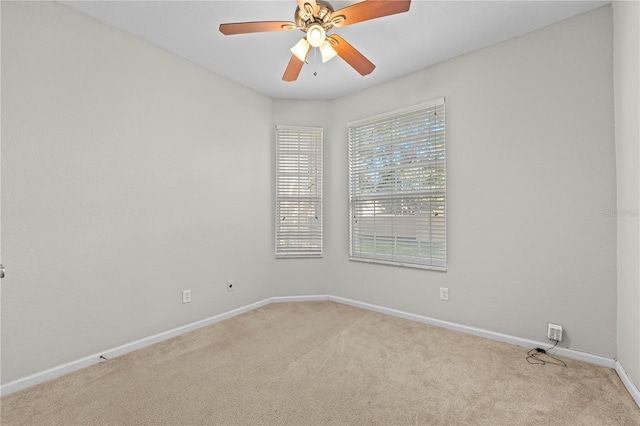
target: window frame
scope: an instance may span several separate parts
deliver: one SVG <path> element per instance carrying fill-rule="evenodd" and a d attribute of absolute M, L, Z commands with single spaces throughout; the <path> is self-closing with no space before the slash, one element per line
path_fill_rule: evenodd
<path fill-rule="evenodd" d="M 321 258 L 323 254 L 323 157 L 324 132 L 322 127 L 314 127 L 283 125 L 277 125 L 275 136 L 275 219 L 275 240 L 274 251 L 276 259 L 309 258 Z M 287 211 L 289 216 L 294 215 L 294 223 L 290 229 L 292 233 L 288 237 L 282 223 L 283 202 L 288 203 Z M 302 213 L 305 209 L 305 203 L 307 212 L 314 210 L 316 223 L 309 222 L 305 242 L 304 227 L 304 218 Z M 286 160 L 280 160 L 286 151 L 282 149 L 284 133 L 286 136 L 290 151 Z M 293 171 L 293 162 L 297 153 L 298 159 L 298 171 Z M 300 163 L 313 170 L 304 170 L 299 169 Z M 297 152 L 295 138 L 296 132 L 298 139 Z M 298 231 L 292 229 L 297 222 Z M 307 157 L 304 163 L 299 162 L 305 156 Z M 286 161 L 285 170 L 281 168 Z M 314 190 L 309 189 L 315 184 Z"/>
<path fill-rule="evenodd" d="M 348 160 L 349 260 L 440 271 L 447 271 L 446 156 L 445 98 L 439 98 L 431 101 L 348 122 L 347 133 L 349 156 Z M 427 120 L 422 130 L 443 127 L 432 136 L 424 135 L 424 148 L 442 145 L 441 149 L 434 150 L 433 168 L 438 176 L 433 178 L 436 183 L 431 189 L 421 185 L 418 190 L 403 190 L 395 191 L 395 187 L 406 187 L 402 183 L 380 184 L 382 195 L 378 195 L 372 185 L 362 184 L 364 171 L 379 183 L 384 181 L 380 175 L 394 165 L 393 170 L 415 170 L 415 165 L 398 165 L 388 162 L 383 166 L 367 166 L 361 157 L 367 153 L 367 148 L 362 148 L 363 138 L 372 146 L 385 148 L 394 153 L 410 145 L 403 144 L 398 135 L 408 131 L 409 124 L 402 119 L 412 114 L 422 114 L 421 120 Z M 382 214 L 383 210 L 403 211 L 409 199 L 423 207 L 425 203 L 431 213 L 427 216 L 423 213 L 396 214 Z M 373 142 L 375 136 L 356 136 L 366 130 L 377 131 L 376 125 L 390 124 L 395 121 L 405 124 L 391 131 L 385 130 L 375 137 L 385 142 Z M 403 154 L 401 160 L 425 161 L 426 154 L 418 154 L 419 148 L 411 147 L 411 154 Z M 419 236 L 428 233 L 428 256 L 422 256 Z M 390 245 L 390 253 L 384 253 L 375 246 L 375 241 L 385 242 L 385 237 Z M 417 246 L 418 256 L 409 255 L 412 245 Z M 371 158 L 376 159 L 376 163 L 384 163 L 382 157 L 369 157 L 367 161 L 371 162 Z M 428 231 L 419 222 L 428 218 Z M 437 119 L 429 120 L 429 114 L 441 114 Z M 374 234 L 366 234 L 362 231 L 368 226 Z M 414 231 L 407 236 L 400 235 L 404 230 Z M 409 179 L 405 180 L 396 178 L 395 182 L 414 182 Z M 366 251 L 367 244 L 374 244 L 372 250 Z M 394 143 L 403 147 L 394 151 Z M 415 215 L 413 223 L 406 220 Z M 385 234 L 385 229 L 391 229 L 390 235 Z M 389 203 L 393 208 L 382 204 Z M 440 212 L 442 217 L 436 219 Z M 383 218 L 377 221 L 376 216 Z"/>

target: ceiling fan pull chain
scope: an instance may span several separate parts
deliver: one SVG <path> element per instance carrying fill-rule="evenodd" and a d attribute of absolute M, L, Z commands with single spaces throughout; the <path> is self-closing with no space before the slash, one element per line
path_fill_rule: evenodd
<path fill-rule="evenodd" d="M 316 76 L 317 76 L 317 49 L 314 49 L 314 71 L 313 75 Z"/>

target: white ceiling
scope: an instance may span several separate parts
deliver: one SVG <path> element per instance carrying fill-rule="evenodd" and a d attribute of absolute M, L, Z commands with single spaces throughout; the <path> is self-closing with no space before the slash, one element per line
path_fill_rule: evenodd
<path fill-rule="evenodd" d="M 146 40 L 190 61 L 273 98 L 296 99 L 333 99 L 395 78 L 459 55 L 520 35 L 610 3 L 610 1 L 448 1 L 413 0 L 408 12 L 334 29 L 332 33 L 339 34 L 375 64 L 376 68 L 370 75 L 362 77 L 339 57 L 323 64 L 318 51 L 316 63 L 313 50 L 297 81 L 289 83 L 280 80 L 291 56 L 290 48 L 304 35 L 301 31 L 224 36 L 217 30 L 220 23 L 252 21 L 292 21 L 297 4 L 295 0 L 270 0 L 252 1 L 61 1 L 67 5 L 108 24 Z M 359 1 L 332 1 L 335 10 Z"/>

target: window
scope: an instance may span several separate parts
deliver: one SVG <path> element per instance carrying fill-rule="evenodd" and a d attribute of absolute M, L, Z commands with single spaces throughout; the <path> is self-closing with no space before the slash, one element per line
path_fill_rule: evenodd
<path fill-rule="evenodd" d="M 446 270 L 445 135 L 445 111 L 444 98 L 398 111 L 348 123 L 349 159 L 350 255 L 351 260 L 367 261 L 440 270 Z"/>
<path fill-rule="evenodd" d="M 277 258 L 322 257 L 322 156 L 323 132 L 321 128 L 276 126 L 276 242 L 275 252 Z"/>

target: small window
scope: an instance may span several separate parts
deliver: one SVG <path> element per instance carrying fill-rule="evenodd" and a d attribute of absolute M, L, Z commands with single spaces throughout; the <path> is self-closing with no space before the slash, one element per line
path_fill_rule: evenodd
<path fill-rule="evenodd" d="M 322 162 L 323 132 L 322 128 L 283 126 L 276 126 L 276 133 L 276 242 L 275 253 L 277 258 L 321 257 L 323 240 L 322 213 Z"/>
<path fill-rule="evenodd" d="M 435 101 L 393 112 L 348 123 L 349 159 L 350 256 L 351 260 L 366 261 L 441 270 L 446 270 L 446 222 L 445 123 L 445 111 L 444 98 Z"/>

